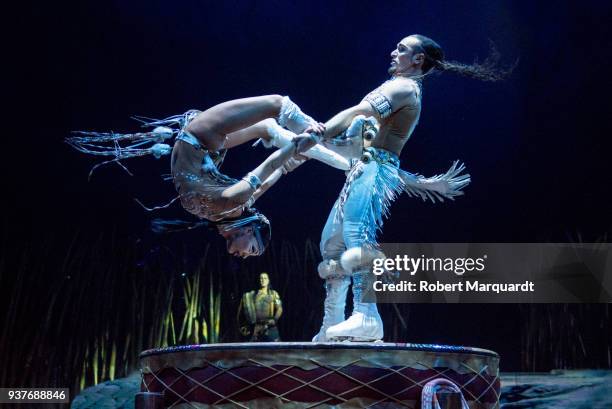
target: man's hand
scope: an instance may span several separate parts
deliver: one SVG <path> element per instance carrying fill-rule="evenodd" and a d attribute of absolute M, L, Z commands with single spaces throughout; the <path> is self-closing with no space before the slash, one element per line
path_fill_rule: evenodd
<path fill-rule="evenodd" d="M 295 154 L 299 154 L 303 153 L 307 151 L 318 143 L 321 134 L 311 133 L 306 133 L 295 136 L 292 142 L 296 147 Z"/>
<path fill-rule="evenodd" d="M 304 133 L 311 133 L 320 134 L 322 135 L 325 131 L 325 126 L 323 123 L 319 122 L 313 122 L 315 121 L 311 122 L 310 126 L 305 129 Z"/>

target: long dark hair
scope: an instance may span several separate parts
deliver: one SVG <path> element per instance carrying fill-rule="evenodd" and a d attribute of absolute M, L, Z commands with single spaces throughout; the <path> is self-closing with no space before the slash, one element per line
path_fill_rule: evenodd
<path fill-rule="evenodd" d="M 168 219 L 156 218 L 151 221 L 151 229 L 154 233 L 159 234 L 173 233 L 186 231 L 204 227 L 214 230 L 225 229 L 231 229 L 240 227 L 244 227 L 248 225 L 253 227 L 253 233 L 259 243 L 259 247 L 261 251 L 260 256 L 265 251 L 271 240 L 271 226 L 269 220 L 262 214 L 253 208 L 247 208 L 239 217 L 226 219 L 216 222 L 205 220 L 193 220 L 189 221 L 177 219 Z"/>
<path fill-rule="evenodd" d="M 518 63 L 518 60 L 511 66 L 504 68 L 499 65 L 501 55 L 496 48 L 492 41 L 490 44 L 490 50 L 489 54 L 482 63 L 475 61 L 471 64 L 466 64 L 455 61 L 448 61 L 444 59 L 444 53 L 440 45 L 433 40 L 425 36 L 417 34 L 409 36 L 415 38 L 420 41 L 420 46 L 425 56 L 425 60 L 422 67 L 423 74 L 427 74 L 433 71 L 450 72 L 484 81 L 497 81 L 505 79 L 510 75 Z"/>

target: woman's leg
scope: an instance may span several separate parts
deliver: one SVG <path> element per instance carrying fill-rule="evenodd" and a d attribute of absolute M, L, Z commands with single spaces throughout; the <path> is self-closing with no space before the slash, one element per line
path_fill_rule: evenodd
<path fill-rule="evenodd" d="M 224 142 L 227 135 L 233 132 L 239 131 L 267 118 L 273 118 L 278 116 L 281 109 L 283 98 L 279 95 L 268 95 L 234 100 L 225 102 L 210 108 L 196 116 L 189 124 L 186 130 L 196 136 L 205 147 L 210 150 L 217 150 L 223 147 Z"/>
<path fill-rule="evenodd" d="M 225 139 L 224 148 L 229 149 L 255 139 L 261 138 L 268 142 L 273 136 L 272 131 L 276 128 L 281 128 L 274 119 L 269 118 L 243 129 L 227 134 Z M 296 136 L 292 132 L 291 135 Z"/>

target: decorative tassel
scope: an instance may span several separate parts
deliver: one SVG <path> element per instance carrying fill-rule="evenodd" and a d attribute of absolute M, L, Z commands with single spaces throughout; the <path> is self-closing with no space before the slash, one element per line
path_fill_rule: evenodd
<path fill-rule="evenodd" d="M 444 198 L 452 200 L 456 197 L 464 194 L 462 189 L 469 184 L 471 180 L 469 174 L 459 174 L 465 170 L 465 166 L 457 160 L 446 173 L 427 178 L 417 174 L 412 174 L 400 169 L 399 174 L 403 183 L 403 189 L 410 197 L 419 196 L 424 201 L 428 199 L 435 203 L 436 199 L 443 203 Z"/>
<path fill-rule="evenodd" d="M 162 157 L 161 156 L 170 154 L 172 152 L 172 148 L 170 145 L 164 144 L 158 144 L 160 143 L 153 145 L 150 149 L 152 154 L 156 159 L 160 159 Z"/>
<path fill-rule="evenodd" d="M 201 220 L 199 221 L 189 221 L 174 219 L 164 219 L 156 218 L 151 221 L 151 229 L 154 233 L 159 234 L 179 232 L 193 229 L 205 226 L 209 226 L 210 222 Z"/>
<path fill-rule="evenodd" d="M 148 207 L 143 204 L 140 200 L 135 198 L 134 201 L 140 205 L 143 209 L 150 212 L 162 209 L 165 209 L 172 205 L 173 203 L 179 199 L 180 199 L 180 195 L 179 195 L 167 203 L 166 204 L 152 207 Z"/>
<path fill-rule="evenodd" d="M 465 170 L 465 166 L 458 161 L 453 162 L 452 166 L 446 173 L 427 178 L 417 174 L 413 174 L 396 167 L 391 161 L 387 162 L 375 149 L 369 148 L 364 154 L 361 161 L 354 165 L 348 176 L 339 198 L 339 207 L 336 216 L 339 220 L 344 217 L 344 205 L 350 194 L 351 186 L 362 174 L 365 166 L 377 166 L 377 170 L 371 193 L 369 206 L 365 218 L 363 219 L 361 235 L 365 245 L 377 247 L 376 237 L 382 226 L 384 218 L 388 217 L 390 205 L 403 190 L 411 197 L 418 196 L 425 200 L 430 199 L 433 203 L 437 200 L 441 202 L 446 198 L 452 200 L 457 196 L 463 195 L 462 189 L 470 183 L 470 174 L 460 174 Z"/>
<path fill-rule="evenodd" d="M 155 127 L 151 131 L 125 134 L 110 132 L 106 133 L 98 132 L 76 131 L 74 136 L 66 138 L 65 142 L 80 152 L 96 156 L 109 156 L 113 158 L 94 165 L 90 171 L 89 179 L 98 167 L 115 162 L 130 175 L 133 175 L 120 161 L 126 159 L 151 155 L 157 158 L 171 153 L 172 147 L 164 142 L 175 137 L 183 126 L 201 111 L 191 110 L 184 114 L 173 116 L 162 120 L 140 117 L 133 118 L 142 123 L 142 127 Z"/>

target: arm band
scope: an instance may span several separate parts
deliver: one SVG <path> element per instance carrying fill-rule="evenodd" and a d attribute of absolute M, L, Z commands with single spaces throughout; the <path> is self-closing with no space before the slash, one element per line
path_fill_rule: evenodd
<path fill-rule="evenodd" d="M 385 96 L 379 91 L 376 90 L 369 93 L 363 100 L 366 101 L 376 110 L 382 120 L 390 116 L 392 112 L 392 107 L 389 99 Z"/>
<path fill-rule="evenodd" d="M 247 182 L 252 188 L 256 190 L 260 187 L 262 183 L 259 177 L 254 174 L 255 173 L 249 172 L 246 176 L 242 178 L 242 180 Z"/>

